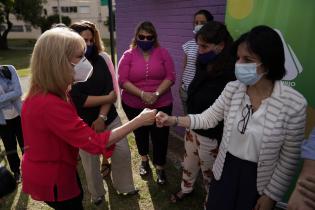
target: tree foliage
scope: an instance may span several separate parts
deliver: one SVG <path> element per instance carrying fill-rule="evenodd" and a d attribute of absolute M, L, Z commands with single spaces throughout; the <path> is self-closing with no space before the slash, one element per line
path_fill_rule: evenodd
<path fill-rule="evenodd" d="M 58 14 L 54 14 L 56 15 L 52 15 L 47 17 L 42 17 L 40 25 L 41 31 L 43 32 L 51 28 L 53 24 L 59 23 L 59 16 Z M 62 16 L 62 23 L 66 25 L 67 26 L 69 26 L 71 23 L 71 19 L 67 16 Z"/>
<path fill-rule="evenodd" d="M 43 3 L 47 1 L 45 0 L 0 0 L 0 49 L 8 49 L 7 40 L 7 36 L 11 29 L 13 25 L 11 21 L 10 20 L 10 14 L 14 15 L 18 20 L 21 20 L 30 23 L 32 26 L 37 27 L 41 23 L 41 19 L 43 8 Z"/>

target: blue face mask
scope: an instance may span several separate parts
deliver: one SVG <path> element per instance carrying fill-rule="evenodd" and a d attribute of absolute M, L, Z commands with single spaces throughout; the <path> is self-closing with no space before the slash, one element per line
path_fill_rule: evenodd
<path fill-rule="evenodd" d="M 211 51 L 209 51 L 209 52 L 201 54 L 198 54 L 197 61 L 198 62 L 202 64 L 207 64 L 212 61 L 215 60 L 216 56 L 217 58 L 217 54 L 215 52 Z"/>
<path fill-rule="evenodd" d="M 147 41 L 141 40 L 137 40 L 137 46 L 144 51 L 148 51 L 149 50 L 153 47 L 154 43 L 153 41 Z"/>
<path fill-rule="evenodd" d="M 92 43 L 91 45 L 87 45 L 86 52 L 85 53 L 85 57 L 89 59 L 89 57 L 90 59 L 93 54 L 94 46 Z"/>
<path fill-rule="evenodd" d="M 255 63 L 250 63 L 240 64 L 236 63 L 235 66 L 235 75 L 238 80 L 246 85 L 253 85 L 255 84 L 261 79 L 264 74 L 257 75 L 257 66 L 261 65 L 259 63 L 258 65 Z"/>

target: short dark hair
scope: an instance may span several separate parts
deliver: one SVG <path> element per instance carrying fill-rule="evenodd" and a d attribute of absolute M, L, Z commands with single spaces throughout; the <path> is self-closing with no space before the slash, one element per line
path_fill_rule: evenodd
<path fill-rule="evenodd" d="M 257 26 L 253 28 L 248 32 L 244 34 L 235 42 L 238 47 L 242 43 L 246 44 L 249 51 L 257 55 L 260 59 L 262 63 L 267 70 L 266 77 L 273 81 L 280 80 L 286 75 L 284 49 L 282 41 L 279 35 L 276 31 L 269 27 L 264 25 L 260 25 L 262 26 Z"/>
<path fill-rule="evenodd" d="M 194 19 L 197 15 L 204 15 L 206 17 L 207 21 L 207 22 L 212 21 L 214 20 L 212 19 L 214 19 L 212 14 L 207 10 L 202 9 L 202 10 L 197 11 L 194 15 Z"/>
<path fill-rule="evenodd" d="M 154 47 L 158 47 L 159 45 L 158 40 L 158 36 L 155 28 L 151 21 L 145 21 L 141 23 L 136 27 L 135 33 L 130 45 L 130 48 L 134 49 L 137 45 L 137 37 L 140 31 L 142 30 L 147 32 L 148 33 L 152 34 L 152 35 L 154 38 L 153 43 L 154 41 Z"/>

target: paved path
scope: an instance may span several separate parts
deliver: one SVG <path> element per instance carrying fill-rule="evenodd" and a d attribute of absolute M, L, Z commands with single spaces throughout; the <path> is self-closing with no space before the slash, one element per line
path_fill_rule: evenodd
<path fill-rule="evenodd" d="M 23 94 L 27 92 L 29 87 L 30 79 L 30 77 L 20 77 L 20 81 Z"/>

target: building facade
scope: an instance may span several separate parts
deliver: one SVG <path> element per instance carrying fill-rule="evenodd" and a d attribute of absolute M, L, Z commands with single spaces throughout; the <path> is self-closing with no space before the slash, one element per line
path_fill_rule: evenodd
<path fill-rule="evenodd" d="M 103 4 L 101 6 L 101 0 L 48 0 L 43 6 L 44 7 L 43 14 L 48 16 L 58 14 L 58 1 L 59 1 L 62 16 L 66 16 L 70 17 L 72 23 L 81 20 L 88 20 L 96 24 L 100 31 L 103 38 L 109 38 L 109 34 L 108 27 L 104 24 L 108 17 L 108 9 L 107 5 Z M 11 15 L 10 18 L 13 24 L 13 27 L 8 35 L 8 38 L 35 39 L 41 34 L 40 28 L 34 28 L 28 23 L 21 21 L 16 20 L 15 16 Z"/>

